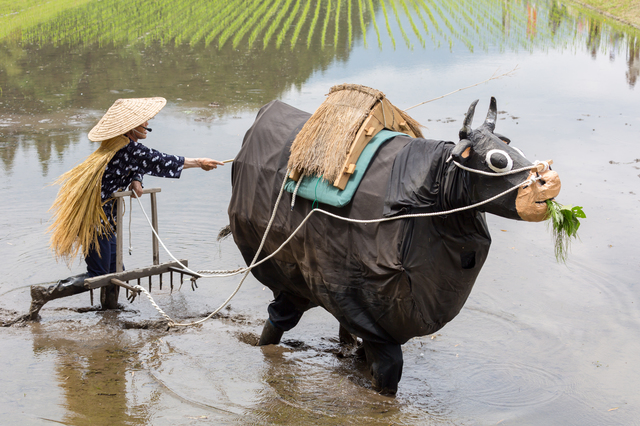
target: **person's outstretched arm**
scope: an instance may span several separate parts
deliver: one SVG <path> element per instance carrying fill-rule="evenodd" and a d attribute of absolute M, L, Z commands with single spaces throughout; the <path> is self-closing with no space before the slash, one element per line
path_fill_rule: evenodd
<path fill-rule="evenodd" d="M 190 168 L 194 168 L 198 167 L 206 171 L 208 171 L 217 168 L 218 165 L 223 165 L 224 163 L 220 161 L 207 158 L 184 158 L 184 164 L 183 168 L 185 169 Z"/>
<path fill-rule="evenodd" d="M 218 165 L 224 165 L 223 162 L 207 158 L 184 158 L 183 169 L 192 168 L 198 167 L 206 171 L 208 171 L 217 168 Z M 142 196 L 142 189 L 143 191 L 142 183 L 138 180 L 133 180 L 129 187 L 129 190 L 135 191 L 138 197 Z"/>

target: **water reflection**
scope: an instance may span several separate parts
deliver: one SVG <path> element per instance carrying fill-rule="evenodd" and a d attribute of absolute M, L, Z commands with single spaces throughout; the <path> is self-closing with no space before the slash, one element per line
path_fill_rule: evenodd
<path fill-rule="evenodd" d="M 100 327 L 100 331 L 91 337 L 92 333 L 85 330 L 85 339 L 79 340 L 63 336 L 71 330 L 61 330 L 61 334 L 49 329 L 45 335 L 34 334 L 33 347 L 34 354 L 45 352 L 54 352 L 57 356 L 55 371 L 58 385 L 64 398 L 65 414 L 61 422 L 65 424 L 90 424 L 94 425 L 127 424 L 145 424 L 148 417 L 145 404 L 138 405 L 128 396 L 129 379 L 133 377 L 133 372 L 141 367 L 138 358 L 139 349 L 134 341 L 130 341 L 120 333 Z"/>
<path fill-rule="evenodd" d="M 290 424 L 290 419 L 296 417 L 296 424 L 309 424 L 316 423 L 318 419 L 327 424 L 349 425 L 354 424 L 380 425 L 393 423 L 400 418 L 404 420 L 404 424 L 417 424 L 416 419 L 411 417 L 411 413 L 403 413 L 404 404 L 402 399 L 391 398 L 379 395 L 370 388 L 370 378 L 364 361 L 357 361 L 351 355 L 344 358 L 336 356 L 340 351 L 336 343 L 322 342 L 318 347 L 308 346 L 302 342 L 285 339 L 281 345 L 260 347 L 267 365 L 262 375 L 262 381 L 268 385 L 270 389 L 259 392 L 260 401 L 254 410 L 254 415 L 268 424 Z M 423 419 L 426 413 L 422 412 Z"/>
<path fill-rule="evenodd" d="M 107 0 L 66 0 L 53 5 L 44 1 L 3 16 L 0 9 L 0 40 L 4 42 L 0 50 L 2 69 L 0 83 L 4 100 L 21 100 L 25 103 L 4 105 L 14 111 L 50 111 L 73 102 L 82 92 L 81 105 L 95 107 L 95 99 L 85 90 L 98 84 L 100 96 L 108 95 L 110 90 L 135 90 L 135 80 L 184 76 L 201 77 L 192 82 L 223 89 L 222 98 L 238 103 L 246 101 L 246 97 L 224 96 L 244 88 L 248 82 L 260 82 L 266 99 L 276 98 L 280 88 L 305 82 L 310 70 L 321 70 L 335 60 L 346 60 L 355 41 L 396 48 L 399 38 L 407 48 L 426 47 L 428 38 L 434 47 L 463 45 L 471 51 L 497 46 L 503 50 L 584 46 L 595 55 L 600 50 L 617 51 L 637 42 L 639 32 L 588 10 L 554 0 L 537 2 L 513 0 L 478 0 L 471 2 L 454 2 L 442 0 L 332 0 L 311 1 L 273 0 L 228 0 L 217 2 L 215 7 L 202 0 L 137 1 Z M 256 71 L 250 75 L 236 74 L 248 66 Z M 212 85 L 214 78 L 228 84 Z"/>
<path fill-rule="evenodd" d="M 627 58 L 628 66 L 628 70 L 626 74 L 627 80 L 630 87 L 634 87 L 638 78 L 640 74 L 640 40 L 637 38 L 628 44 L 628 54 Z"/>
<path fill-rule="evenodd" d="M 54 4 L 36 0 L 0 10 L 0 157 L 4 169 L 11 173 L 18 148 L 35 148 L 46 175 L 53 153 L 61 154 L 78 141 L 117 97 L 161 95 L 189 110 L 199 108 L 206 110 L 201 119 L 210 123 L 246 111 L 253 111 L 293 87 L 300 88 L 316 72 L 325 70 L 335 62 L 347 62 L 356 44 L 373 45 L 383 49 L 440 47 L 487 50 L 493 46 L 503 49 L 586 48 L 594 58 L 603 53 L 613 60 L 618 56 L 625 57 L 628 67 L 625 77 L 630 88 L 634 88 L 640 72 L 640 40 L 638 30 L 623 26 L 587 10 L 555 0 L 538 2 L 497 0 L 477 0 L 471 3 L 440 0 L 356 0 L 291 1 L 226 0 L 215 7 L 202 0 L 138 1 L 104 0 L 65 0 Z"/>

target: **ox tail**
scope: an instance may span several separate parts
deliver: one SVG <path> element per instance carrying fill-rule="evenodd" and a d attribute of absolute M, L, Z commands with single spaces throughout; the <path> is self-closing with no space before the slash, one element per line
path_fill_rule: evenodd
<path fill-rule="evenodd" d="M 230 225 L 226 225 L 225 227 L 221 228 L 221 229 L 218 234 L 217 239 L 217 241 L 219 241 L 223 240 L 232 234 Z"/>

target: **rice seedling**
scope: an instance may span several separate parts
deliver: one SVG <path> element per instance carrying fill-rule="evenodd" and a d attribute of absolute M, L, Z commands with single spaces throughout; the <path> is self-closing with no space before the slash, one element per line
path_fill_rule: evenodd
<path fill-rule="evenodd" d="M 251 28 L 255 28 L 257 20 L 264 20 L 265 15 L 269 9 L 273 9 L 273 5 L 271 1 L 264 1 L 255 11 L 252 17 L 246 21 L 242 27 L 237 31 L 233 37 L 233 49 L 237 48 L 240 44 L 240 42 L 244 36 Z"/>
<path fill-rule="evenodd" d="M 554 251 L 557 262 L 566 262 L 572 238 L 577 238 L 577 232 L 580 226 L 579 218 L 587 218 L 581 206 L 561 205 L 554 200 L 547 200 L 547 216 L 554 240 Z"/>
<path fill-rule="evenodd" d="M 348 0 L 347 20 L 348 24 L 348 39 L 349 47 L 353 46 L 352 45 L 353 34 L 352 29 L 352 1 Z"/>
<path fill-rule="evenodd" d="M 488 27 L 477 10 L 480 6 L 474 7 L 477 2 L 472 3 L 470 8 L 469 3 L 461 0 L 451 0 L 453 1 L 444 3 L 448 9 L 449 12 L 461 30 L 459 38 L 472 52 L 476 45 L 481 44 L 486 51 L 487 45 L 486 39 L 483 35 L 487 32 L 492 32 L 493 28 Z M 486 31 L 481 31 L 477 21 L 481 20 Z M 501 34 L 494 34 L 493 40 L 498 40 L 502 39 Z M 468 37 L 475 37 L 477 41 L 475 45 Z M 480 0 L 485 2 L 484 7 L 491 8 L 486 0 Z"/>
<path fill-rule="evenodd" d="M 373 25 L 377 35 L 378 45 L 380 49 L 382 49 L 382 45 L 379 28 L 378 27 L 375 16 L 375 8 L 374 8 L 372 0 L 368 0 L 370 9 L 371 9 L 371 17 Z"/>
<path fill-rule="evenodd" d="M 321 35 L 321 48 L 324 48 L 325 44 L 325 39 L 328 26 L 330 20 L 331 10 L 331 0 L 328 0 L 327 8 L 325 18 L 323 23 L 323 27 Z"/>
<path fill-rule="evenodd" d="M 335 21 L 334 19 L 335 25 L 334 39 L 333 46 L 334 44 L 334 49 L 336 49 L 338 44 L 339 25 L 340 12 L 341 10 L 342 0 L 337 0 L 337 3 L 335 17 Z"/>
<path fill-rule="evenodd" d="M 425 18 L 422 13 L 418 4 L 413 0 L 411 0 L 411 4 L 415 13 L 419 18 L 423 26 L 425 33 L 425 34 L 430 36 L 433 43 L 435 44 L 437 43 L 435 37 L 435 36 L 432 31 L 429 30 L 429 27 Z"/>
<path fill-rule="evenodd" d="M 254 43 L 258 36 L 271 21 L 274 14 L 278 11 L 283 0 L 276 0 L 275 4 L 270 8 L 267 9 L 267 11 L 257 25 L 254 26 L 254 28 L 249 37 L 248 43 L 248 47 L 252 48 Z"/>
<path fill-rule="evenodd" d="M 291 4 L 292 0 L 287 0 L 271 24 L 263 38 L 263 48 L 266 49 L 271 38 L 277 29 L 280 23 L 285 16 L 289 9 Z"/>
<path fill-rule="evenodd" d="M 221 49 L 229 38 L 235 35 L 241 38 L 245 33 L 239 30 L 243 29 L 248 30 L 246 23 L 253 21 L 248 17 L 252 16 L 254 17 L 258 16 L 258 10 L 263 11 L 268 2 L 264 1 L 255 1 L 250 5 L 246 5 L 242 13 L 236 16 L 234 20 L 227 25 L 224 31 L 221 32 L 218 38 L 218 49 Z M 256 9 L 257 5 L 260 8 Z"/>
<path fill-rule="evenodd" d="M 389 34 L 394 51 L 396 47 L 396 43 L 389 23 L 389 20 L 384 0 L 380 0 L 380 4 L 382 9 L 388 34 Z"/>
<path fill-rule="evenodd" d="M 411 26 L 422 47 L 424 48 L 425 46 L 425 41 L 420 32 L 414 21 L 406 3 L 404 0 L 400 0 L 401 5 L 405 14 L 409 20 Z"/>
<path fill-rule="evenodd" d="M 235 1 L 237 2 L 232 2 L 224 9 L 228 11 L 224 14 L 220 14 L 217 16 L 223 16 L 216 23 L 216 24 L 210 33 L 205 38 L 205 46 L 207 46 L 214 40 L 217 35 L 223 31 L 229 24 L 231 22 L 245 9 L 241 7 L 241 1 Z"/>
<path fill-rule="evenodd" d="M 205 9 L 205 14 L 200 17 L 199 22 L 199 27 L 197 31 L 190 37 L 189 44 L 192 46 L 196 45 L 205 35 L 205 34 L 209 33 L 217 21 L 218 16 L 225 16 L 221 13 L 226 13 L 229 8 L 234 7 L 233 2 L 222 8 L 218 9 L 212 8 L 210 7 Z"/>
<path fill-rule="evenodd" d="M 442 30 L 439 24 L 432 11 L 432 7 L 426 4 L 424 0 L 418 0 L 422 8 L 429 17 L 430 20 L 436 30 L 438 34 L 451 44 L 451 40 L 449 36 Z"/>
<path fill-rule="evenodd" d="M 435 9 L 442 21 L 452 35 L 466 45 L 470 52 L 473 52 L 474 47 L 472 43 L 457 30 L 456 30 L 451 21 L 449 17 L 450 16 L 456 19 L 456 15 L 455 11 L 451 13 L 450 6 L 449 2 L 441 2 L 442 6 L 446 8 L 449 13 L 449 15 L 444 12 L 440 6 L 433 1 L 429 0 L 430 5 Z M 453 39 L 449 37 L 448 39 L 450 50 L 453 46 Z"/>
<path fill-rule="evenodd" d="M 367 45 L 366 36 L 366 26 L 364 22 L 364 8 L 367 6 L 363 4 L 362 0 L 358 0 L 358 4 L 359 18 L 361 29 L 363 36 L 363 43 L 366 49 Z"/>
<path fill-rule="evenodd" d="M 205 2 L 201 2 L 192 7 L 189 14 L 185 17 L 185 21 L 177 27 L 183 29 L 175 38 L 175 45 L 178 46 L 185 40 L 190 39 L 191 35 L 195 34 L 198 28 L 202 26 L 202 22 L 204 21 L 203 17 L 206 16 L 209 8 Z"/>
<path fill-rule="evenodd" d="M 315 28 L 319 19 L 321 4 L 323 4 L 319 1 L 318 1 L 314 12 L 314 16 L 312 20 L 307 38 L 307 48 L 309 48 Z"/>
<path fill-rule="evenodd" d="M 292 10 L 284 23 L 278 36 L 276 40 L 276 49 L 279 49 L 284 40 L 285 37 L 290 28 L 293 21 L 296 17 L 300 8 L 301 0 L 297 0 Z"/>
<path fill-rule="evenodd" d="M 299 34 L 303 26 L 306 21 L 310 8 L 311 4 L 311 0 L 307 0 L 304 8 L 301 14 L 301 19 L 299 19 L 292 35 L 291 42 L 291 51 L 294 48 L 299 36 Z"/>
<path fill-rule="evenodd" d="M 90 2 L 92 0 L 61 0 L 53 4 L 44 1 L 30 0 L 31 1 L 11 2 L 6 3 L 0 11 L 0 40 L 5 38 L 14 33 L 20 33 L 48 22 L 54 19 L 62 12 L 80 7 Z"/>
<path fill-rule="evenodd" d="M 406 46 L 410 49 L 414 48 L 411 42 L 402 25 L 402 24 L 398 10 L 396 6 L 396 1 L 394 0 L 389 0 L 389 2 L 394 13 L 395 18 L 402 36 L 405 41 Z M 409 19 L 411 19 L 410 16 Z"/>

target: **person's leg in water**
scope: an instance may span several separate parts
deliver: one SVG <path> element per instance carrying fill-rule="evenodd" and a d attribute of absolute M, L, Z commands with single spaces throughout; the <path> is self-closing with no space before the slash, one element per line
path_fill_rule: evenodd
<path fill-rule="evenodd" d="M 90 265 L 87 261 L 89 277 L 92 277 L 116 272 L 117 240 L 115 233 L 108 239 L 108 253 L 108 257 L 106 254 L 103 262 L 102 259 L 94 265 Z M 102 310 L 113 309 L 118 309 L 118 300 L 120 287 L 113 284 L 100 288 L 100 301 Z"/>
<path fill-rule="evenodd" d="M 27 316 L 29 320 L 36 320 L 39 316 L 40 309 L 49 301 L 89 291 L 84 286 L 84 279 L 106 274 L 111 272 L 115 272 L 115 258 L 116 236 L 113 232 L 111 235 L 98 237 L 98 244 L 100 255 L 97 250 L 93 247 L 85 259 L 87 267 L 87 272 L 60 280 L 56 284 L 46 287 L 35 285 L 31 287 L 31 296 L 32 300 L 29 312 Z"/>

